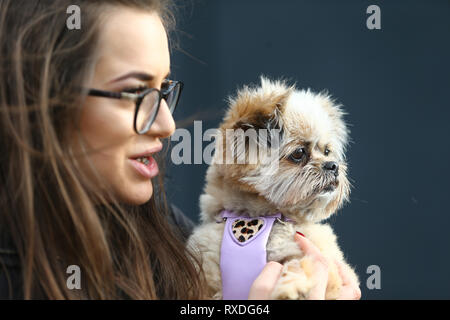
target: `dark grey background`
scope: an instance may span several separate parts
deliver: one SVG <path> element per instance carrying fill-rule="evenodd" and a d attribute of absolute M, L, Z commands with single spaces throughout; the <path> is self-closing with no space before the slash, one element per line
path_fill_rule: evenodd
<path fill-rule="evenodd" d="M 185 90 L 175 117 L 178 125 L 193 130 L 192 120 L 203 120 L 203 130 L 217 127 L 226 109 L 225 97 L 244 84 L 258 82 L 261 73 L 271 77 L 289 77 L 301 87 L 317 90 L 327 89 L 345 108 L 353 142 L 350 146 L 348 157 L 353 186 L 350 203 L 328 221 L 334 226 L 344 253 L 360 275 L 363 299 L 381 299 L 450 298 L 450 262 L 448 246 L 450 242 L 450 213 L 448 208 L 450 173 L 449 126 L 450 86 L 450 1 L 317 1 L 219 0 L 183 2 L 178 15 L 178 37 L 180 48 L 172 54 L 173 77 L 185 81 Z M 198 221 L 198 198 L 202 191 L 207 165 L 179 165 L 168 167 L 168 197 L 194 220 Z M 366 9 L 371 3 L 381 7 L 381 30 L 368 30 L 366 26 Z M 374 264 L 381 268 L 381 290 L 367 290 L 367 267 Z"/>

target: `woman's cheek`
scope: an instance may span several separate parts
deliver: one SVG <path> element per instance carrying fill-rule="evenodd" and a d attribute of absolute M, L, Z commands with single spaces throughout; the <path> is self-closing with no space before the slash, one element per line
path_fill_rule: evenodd
<path fill-rule="evenodd" d="M 127 154 L 126 155 L 128 145 L 132 139 L 133 135 L 133 116 L 131 111 L 123 108 L 113 103 L 99 103 L 87 103 L 82 116 L 80 129 L 83 137 L 86 141 L 88 145 L 88 149 L 94 151 L 90 153 L 90 158 L 96 169 L 108 182 L 117 184 L 116 180 L 125 178 L 125 169 Z"/>
<path fill-rule="evenodd" d="M 107 105 L 100 108 L 93 117 L 96 121 L 95 128 L 96 134 L 95 138 L 101 140 L 105 143 L 114 145 L 114 143 L 121 144 L 126 143 L 126 140 L 130 138 L 134 133 L 133 128 L 133 114 L 131 110 L 126 109 L 113 105 Z"/>

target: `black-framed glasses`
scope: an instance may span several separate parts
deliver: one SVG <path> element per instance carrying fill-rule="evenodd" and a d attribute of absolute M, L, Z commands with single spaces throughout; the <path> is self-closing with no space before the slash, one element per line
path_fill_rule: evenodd
<path fill-rule="evenodd" d="M 118 99 L 124 99 L 132 101 L 136 104 L 133 127 L 137 134 L 143 134 L 148 131 L 155 120 L 161 104 L 161 100 L 165 99 L 171 113 L 173 113 L 178 103 L 184 84 L 181 81 L 167 80 L 163 83 L 164 87 L 161 91 L 155 88 L 150 88 L 144 89 L 141 93 L 121 92 L 115 92 L 92 89 L 88 89 L 88 95 L 100 97 L 104 97 Z"/>

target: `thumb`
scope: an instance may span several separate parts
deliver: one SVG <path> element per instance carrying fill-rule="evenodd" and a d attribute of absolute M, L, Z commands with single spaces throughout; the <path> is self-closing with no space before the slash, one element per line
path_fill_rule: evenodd
<path fill-rule="evenodd" d="M 266 264 L 261 272 L 258 276 L 253 283 L 249 293 L 248 300 L 268 300 L 280 276 L 283 267 L 279 262 L 271 261 Z"/>

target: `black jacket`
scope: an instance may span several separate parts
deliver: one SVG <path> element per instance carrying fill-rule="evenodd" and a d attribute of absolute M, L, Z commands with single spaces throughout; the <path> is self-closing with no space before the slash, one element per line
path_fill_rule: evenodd
<path fill-rule="evenodd" d="M 0 232 L 0 300 L 11 299 L 23 299 L 22 288 L 22 278 L 19 258 L 15 250 L 10 238 L 8 238 L 6 234 Z M 183 213 L 179 208 L 172 204 L 170 205 L 171 211 L 169 217 L 169 222 L 179 230 L 184 240 L 187 240 L 194 227 L 194 223 L 186 216 Z"/>

